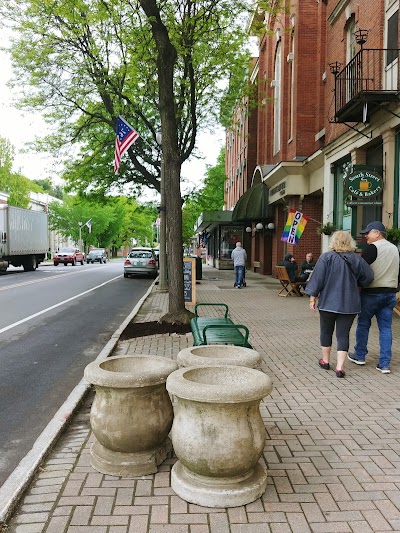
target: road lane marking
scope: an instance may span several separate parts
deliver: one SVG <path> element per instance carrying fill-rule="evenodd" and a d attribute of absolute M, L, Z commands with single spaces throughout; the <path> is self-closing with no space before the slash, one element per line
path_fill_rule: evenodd
<path fill-rule="evenodd" d="M 46 276 L 48 277 L 33 280 L 17 283 L 3 287 L 0 287 L 0 291 L 4 291 L 10 289 L 16 288 L 27 285 L 36 283 L 40 283 L 40 282 L 52 279 L 57 279 L 60 277 L 89 272 L 89 270 L 86 270 L 82 271 L 77 271 L 60 274 L 56 274 L 52 276 Z"/>
<path fill-rule="evenodd" d="M 59 303 L 42 310 L 21 320 L 7 326 L 1 329 L 0 330 L 0 334 L 37 317 L 54 309 L 69 302 L 93 291 L 104 286 L 109 283 L 121 277 L 123 275 L 120 275 L 107 281 L 99 285 L 85 291 L 79 294 L 65 300 Z"/>

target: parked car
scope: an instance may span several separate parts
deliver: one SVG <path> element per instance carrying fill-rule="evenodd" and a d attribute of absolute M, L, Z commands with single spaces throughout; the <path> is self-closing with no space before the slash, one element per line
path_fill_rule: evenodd
<path fill-rule="evenodd" d="M 147 275 L 154 278 L 158 275 L 156 256 L 152 248 L 136 248 L 132 249 L 124 262 L 124 277 L 126 278 L 130 276 L 141 274 Z"/>
<path fill-rule="evenodd" d="M 55 253 L 53 258 L 54 266 L 58 266 L 59 263 L 63 263 L 66 267 L 70 262 L 73 267 L 78 263 L 84 264 L 85 257 L 83 252 L 81 252 L 78 248 L 72 247 L 64 247 L 59 249 L 59 251 Z"/>
<path fill-rule="evenodd" d="M 97 262 L 102 263 L 106 263 L 107 259 L 107 257 L 106 253 L 104 249 L 93 249 L 87 254 L 86 259 L 86 261 L 88 264 Z"/>

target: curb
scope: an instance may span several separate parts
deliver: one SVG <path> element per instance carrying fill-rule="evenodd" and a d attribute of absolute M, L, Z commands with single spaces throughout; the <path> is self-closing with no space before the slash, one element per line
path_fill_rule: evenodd
<path fill-rule="evenodd" d="M 59 409 L 35 442 L 32 448 L 20 462 L 14 471 L 13 471 L 0 488 L 0 526 L 4 524 L 16 506 L 23 493 L 29 485 L 39 466 L 80 406 L 83 399 L 92 385 L 83 378 L 69 395 L 67 399 Z M 139 301 L 131 312 L 113 334 L 108 342 L 98 355 L 95 360 L 99 360 L 106 359 L 113 351 L 122 333 L 131 320 L 136 316 L 144 302 L 152 291 L 155 285 L 156 281 L 155 279 L 145 294 Z"/>

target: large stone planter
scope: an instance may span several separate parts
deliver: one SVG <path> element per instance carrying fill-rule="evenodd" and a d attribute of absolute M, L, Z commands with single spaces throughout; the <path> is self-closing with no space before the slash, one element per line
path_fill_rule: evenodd
<path fill-rule="evenodd" d="M 259 408 L 260 400 L 272 391 L 272 380 L 263 372 L 245 367 L 231 366 L 220 366 L 200 367 L 180 368 L 167 378 L 167 390 L 174 395 L 175 416 L 171 433 L 174 450 L 179 460 L 173 467 L 171 475 L 171 485 L 176 494 L 186 501 L 209 507 L 233 507 L 248 504 L 262 495 L 265 490 L 267 474 L 258 461 L 262 453 L 265 441 L 265 430 Z"/>
<path fill-rule="evenodd" d="M 145 475 L 157 472 L 157 467 L 165 458 L 171 447 L 168 436 L 173 420 L 173 410 L 170 398 L 166 390 L 165 383 L 168 375 L 177 369 L 177 363 L 166 358 L 153 356 L 134 356 L 132 357 L 111 357 L 105 360 L 92 362 L 85 368 L 84 375 L 89 382 L 95 385 L 96 393 L 90 416 L 92 429 L 96 439 L 91 448 L 91 466 L 101 473 L 119 476 L 136 475 Z"/>
<path fill-rule="evenodd" d="M 244 366 L 252 368 L 256 368 L 260 366 L 261 362 L 261 355 L 255 350 L 243 347 L 230 345 L 205 345 L 203 346 L 195 346 L 184 349 L 178 353 L 177 360 L 179 367 L 200 366 L 208 366 L 212 365 L 223 366 L 227 365 Z"/>

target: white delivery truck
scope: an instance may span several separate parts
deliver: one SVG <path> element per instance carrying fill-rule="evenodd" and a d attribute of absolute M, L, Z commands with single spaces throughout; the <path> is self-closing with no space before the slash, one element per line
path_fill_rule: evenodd
<path fill-rule="evenodd" d="M 47 213 L 28 210 L 4 204 L 0 206 L 0 273 L 5 272 L 10 264 L 16 267 L 23 266 L 25 271 L 34 271 L 45 257 L 49 248 L 48 229 L 48 218 Z"/>

